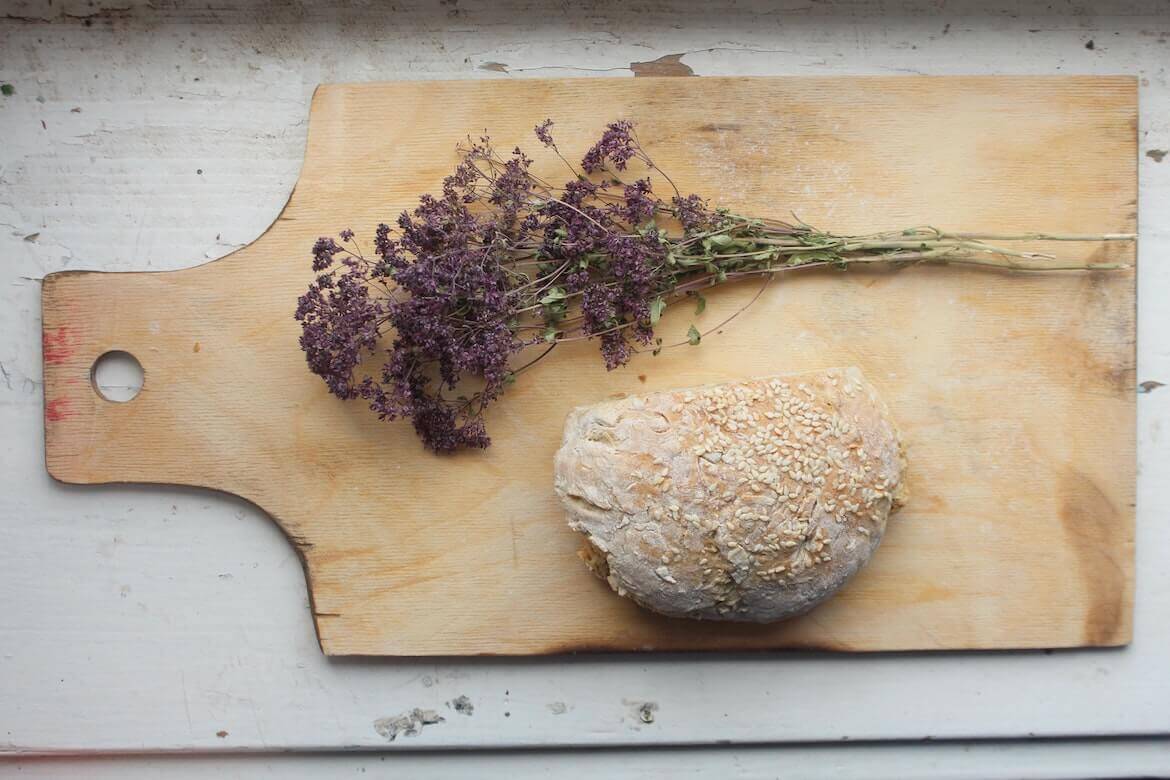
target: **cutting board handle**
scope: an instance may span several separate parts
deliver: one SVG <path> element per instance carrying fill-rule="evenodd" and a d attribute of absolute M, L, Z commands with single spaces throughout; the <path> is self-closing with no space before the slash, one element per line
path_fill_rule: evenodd
<path fill-rule="evenodd" d="M 47 470 L 56 479 L 71 483 L 139 482 L 196 485 L 248 495 L 247 485 L 239 484 L 226 467 L 222 441 L 204 433 L 232 406 L 222 400 L 246 392 L 248 373 L 235 370 L 247 357 L 233 354 L 214 327 L 228 302 L 205 283 L 216 263 L 181 271 L 140 273 L 70 272 L 53 273 L 45 278 L 42 291 L 43 328 L 44 416 Z M 109 401 L 99 393 L 93 377 L 95 362 L 109 351 L 126 351 L 142 365 L 145 380 L 139 393 L 128 402 Z"/>
<path fill-rule="evenodd" d="M 45 277 L 42 294 L 43 328 L 42 337 L 46 462 L 50 474 L 61 481 L 79 483 L 98 483 L 110 480 L 103 465 L 116 461 L 122 466 L 118 479 L 134 479 L 125 469 L 150 482 L 159 475 L 150 473 L 151 461 L 161 453 L 145 453 L 133 446 L 131 436 L 120 435 L 143 414 L 154 412 L 158 402 L 155 389 L 175 380 L 169 375 L 172 364 L 164 366 L 152 359 L 159 349 L 152 338 L 161 327 L 156 321 L 153 335 L 150 318 L 126 305 L 127 300 L 139 297 L 146 273 L 60 272 Z M 141 392 L 128 402 L 109 401 L 98 392 L 94 377 L 95 364 L 103 354 L 122 349 L 135 357 L 144 368 L 144 382 Z"/>

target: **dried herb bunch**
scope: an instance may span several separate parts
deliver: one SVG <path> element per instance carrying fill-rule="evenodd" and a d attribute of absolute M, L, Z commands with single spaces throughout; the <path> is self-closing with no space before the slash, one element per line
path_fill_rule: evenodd
<path fill-rule="evenodd" d="M 1011 249 L 998 243 L 1022 240 L 1108 240 L 1133 238 L 1127 235 L 988 235 L 945 232 L 927 227 L 858 236 L 833 235 L 803 223 L 744 217 L 713 206 L 696 194 L 683 194 L 648 155 L 629 121 L 612 122 L 575 168 L 560 152 L 547 120 L 534 128 L 538 141 L 568 168 L 570 180 L 557 187 L 531 172 L 532 160 L 519 148 L 501 155 L 486 136 L 459 145 L 460 161 L 437 196 L 422 195 L 415 210 L 399 215 L 396 230 L 383 223 L 376 230 L 371 256 L 360 251 L 352 229 L 318 240 L 312 250 L 312 269 L 319 274 L 299 301 L 295 316 L 302 324 L 301 344 L 310 367 L 340 399 L 362 398 L 382 419 L 409 418 L 426 446 L 438 453 L 490 445 L 482 413 L 513 380 L 564 341 L 596 339 L 607 368 L 621 367 L 637 352 L 664 348 L 654 329 L 665 308 L 689 296 L 702 311 L 702 289 L 750 277 L 761 278 L 763 288 L 776 273 L 859 264 L 957 263 L 1026 270 L 1109 269 L 1119 265 L 1057 265 L 1051 256 Z M 665 197 L 654 190 L 650 176 L 658 175 L 670 190 Z M 698 344 L 703 335 L 693 324 L 684 343 Z M 362 369 L 372 357 L 382 364 L 373 376 Z"/>

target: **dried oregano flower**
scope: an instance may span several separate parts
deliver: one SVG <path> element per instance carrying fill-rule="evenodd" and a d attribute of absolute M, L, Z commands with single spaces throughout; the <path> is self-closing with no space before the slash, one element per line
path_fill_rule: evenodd
<path fill-rule="evenodd" d="M 696 194 L 682 194 L 648 156 L 628 120 L 610 123 L 576 168 L 563 157 L 552 136 L 551 119 L 533 128 L 540 143 L 563 161 L 573 178 L 557 187 L 531 173 L 531 159 L 519 148 L 503 156 L 486 135 L 459 145 L 460 161 L 437 195 L 422 195 L 416 208 L 399 216 L 396 229 L 381 223 L 375 233 L 372 257 L 359 251 L 352 229 L 319 239 L 312 249 L 312 269 L 319 274 L 299 301 L 295 316 L 302 324 L 301 344 L 310 367 L 340 399 L 362 398 L 383 419 L 409 418 L 426 446 L 438 453 L 489 445 L 482 413 L 513 380 L 564 341 L 595 338 L 609 370 L 625 364 L 635 352 L 662 349 L 654 328 L 666 307 L 688 296 L 703 308 L 701 289 L 753 276 L 766 282 L 777 273 L 801 268 L 840 267 L 861 263 L 959 263 L 1030 270 L 1107 269 L 1117 265 L 1064 266 L 1019 262 L 1053 258 L 994 245 L 988 241 L 1130 239 L 1124 235 L 1086 236 L 1051 235 L 993 236 L 944 232 L 928 227 L 862 236 L 837 236 L 799 222 L 752 219 L 714 208 Z M 673 191 L 665 199 L 654 191 L 650 177 L 657 173 Z M 704 334 L 692 325 L 683 344 L 698 345 Z M 373 357 L 382 365 L 374 374 L 365 369 Z M 645 171 L 640 178 L 626 173 L 634 166 Z"/>

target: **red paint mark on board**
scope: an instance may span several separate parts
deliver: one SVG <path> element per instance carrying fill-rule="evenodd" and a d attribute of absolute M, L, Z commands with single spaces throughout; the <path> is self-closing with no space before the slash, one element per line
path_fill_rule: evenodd
<path fill-rule="evenodd" d="M 65 397 L 52 400 L 47 403 L 45 412 L 46 418 L 50 421 L 56 422 L 65 420 L 74 415 L 71 409 L 71 399 Z"/>
<path fill-rule="evenodd" d="M 71 330 L 66 325 L 55 329 L 43 331 L 43 359 L 46 364 L 62 363 L 74 354 L 75 339 Z"/>

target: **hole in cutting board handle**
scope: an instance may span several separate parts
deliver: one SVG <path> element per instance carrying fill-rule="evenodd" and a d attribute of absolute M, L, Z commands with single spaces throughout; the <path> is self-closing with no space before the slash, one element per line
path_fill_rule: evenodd
<path fill-rule="evenodd" d="M 103 398 L 109 401 L 123 403 L 134 399 L 140 392 L 144 384 L 144 369 L 138 360 L 130 353 L 122 350 L 112 350 L 103 354 L 96 359 L 91 370 L 91 382 L 96 392 Z"/>

